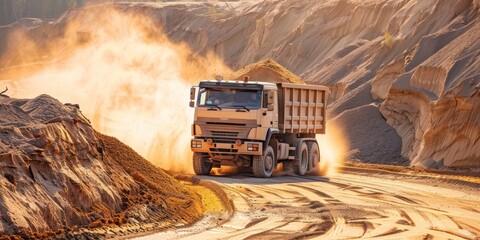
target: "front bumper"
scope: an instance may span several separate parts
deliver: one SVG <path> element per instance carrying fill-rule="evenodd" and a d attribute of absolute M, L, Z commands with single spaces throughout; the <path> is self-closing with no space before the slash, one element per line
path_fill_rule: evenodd
<path fill-rule="evenodd" d="M 237 145 L 234 143 L 215 143 L 215 139 L 210 143 L 203 139 L 191 139 L 191 149 L 193 152 L 208 153 L 212 158 L 223 159 L 234 158 L 240 155 L 262 155 L 263 146 L 262 142 L 252 142 L 244 141 L 241 145 Z M 254 144 L 258 146 L 254 151 L 250 146 L 250 151 L 248 146 Z"/>

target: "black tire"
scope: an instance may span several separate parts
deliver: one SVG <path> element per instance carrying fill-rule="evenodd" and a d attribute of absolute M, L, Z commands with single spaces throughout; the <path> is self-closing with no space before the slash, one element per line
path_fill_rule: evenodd
<path fill-rule="evenodd" d="M 300 159 L 297 159 L 296 162 L 296 173 L 301 176 L 305 175 L 308 170 L 309 163 L 308 161 L 309 157 L 307 144 L 304 141 L 300 146 Z"/>
<path fill-rule="evenodd" d="M 310 142 L 308 143 L 307 144 L 308 148 L 309 164 L 309 171 L 314 171 L 319 167 L 320 157 L 320 153 L 318 145 L 316 142 Z"/>
<path fill-rule="evenodd" d="M 258 177 L 267 178 L 271 176 L 273 172 L 275 161 L 275 156 L 273 148 L 271 146 L 267 146 L 266 150 L 264 152 L 263 156 L 254 156 L 253 159 L 252 169 L 255 176 L 256 177 Z"/>
<path fill-rule="evenodd" d="M 209 175 L 211 171 L 212 167 L 212 163 L 208 162 L 207 163 L 208 157 L 201 153 L 193 153 L 193 165 L 194 171 L 196 175 Z"/>

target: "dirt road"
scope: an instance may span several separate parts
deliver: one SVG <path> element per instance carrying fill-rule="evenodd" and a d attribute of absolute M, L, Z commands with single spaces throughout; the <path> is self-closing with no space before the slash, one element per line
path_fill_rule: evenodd
<path fill-rule="evenodd" d="M 421 178 L 399 174 L 365 173 L 350 173 L 346 172 L 328 178 L 309 176 L 304 177 L 292 176 L 280 176 L 267 179 L 254 178 L 247 175 L 236 175 L 225 177 L 215 176 L 201 177 L 221 184 L 234 203 L 236 212 L 231 219 L 223 223 L 211 216 L 189 228 L 172 230 L 144 237 L 146 239 L 337 239 L 363 238 L 384 239 L 480 239 L 480 187 L 473 185 L 463 185 L 456 183 L 455 187 L 445 182 L 445 178 Z"/>

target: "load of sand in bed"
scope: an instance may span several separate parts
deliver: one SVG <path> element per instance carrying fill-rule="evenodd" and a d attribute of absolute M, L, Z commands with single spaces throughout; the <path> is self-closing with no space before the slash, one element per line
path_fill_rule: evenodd
<path fill-rule="evenodd" d="M 86 226 L 94 222 L 119 216 L 125 221 L 133 217 L 137 223 L 154 220 L 163 221 L 175 221 L 189 223 L 199 218 L 202 213 L 199 197 L 176 180 L 141 157 L 130 148 L 117 140 L 95 132 L 90 123 L 80 112 L 78 105 L 64 104 L 46 94 L 33 99 L 13 99 L 0 95 L 0 234 L 27 234 L 34 232 L 43 232 L 73 226 Z M 158 219 L 151 216 L 152 212 L 156 216 L 164 216 Z M 141 197 L 145 197 L 145 201 L 141 202 Z"/>
<path fill-rule="evenodd" d="M 301 84 L 306 84 L 302 79 L 285 68 L 276 62 L 272 59 L 269 58 L 246 66 L 231 74 L 227 79 L 238 80 L 243 80 L 244 77 L 247 76 L 254 81 L 259 81 L 279 83 L 283 82 Z"/>

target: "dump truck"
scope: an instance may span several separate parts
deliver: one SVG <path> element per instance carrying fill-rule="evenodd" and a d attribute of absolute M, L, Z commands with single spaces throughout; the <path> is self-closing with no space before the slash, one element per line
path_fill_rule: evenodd
<path fill-rule="evenodd" d="M 213 168 L 219 168 L 223 166 L 236 166 L 251 169 L 256 177 L 270 177 L 279 164 L 283 165 L 283 171 L 292 171 L 299 175 L 303 175 L 317 168 L 320 162 L 320 152 L 319 145 L 316 139 L 316 134 L 325 134 L 326 128 L 326 102 L 329 91 L 327 87 L 315 85 L 253 81 L 246 78 L 242 81 L 208 80 L 201 81 L 198 86 L 192 86 L 190 94 L 190 107 L 195 108 L 194 121 L 192 125 L 192 132 L 191 149 L 193 153 L 193 167 L 196 175 L 208 175 Z"/>

